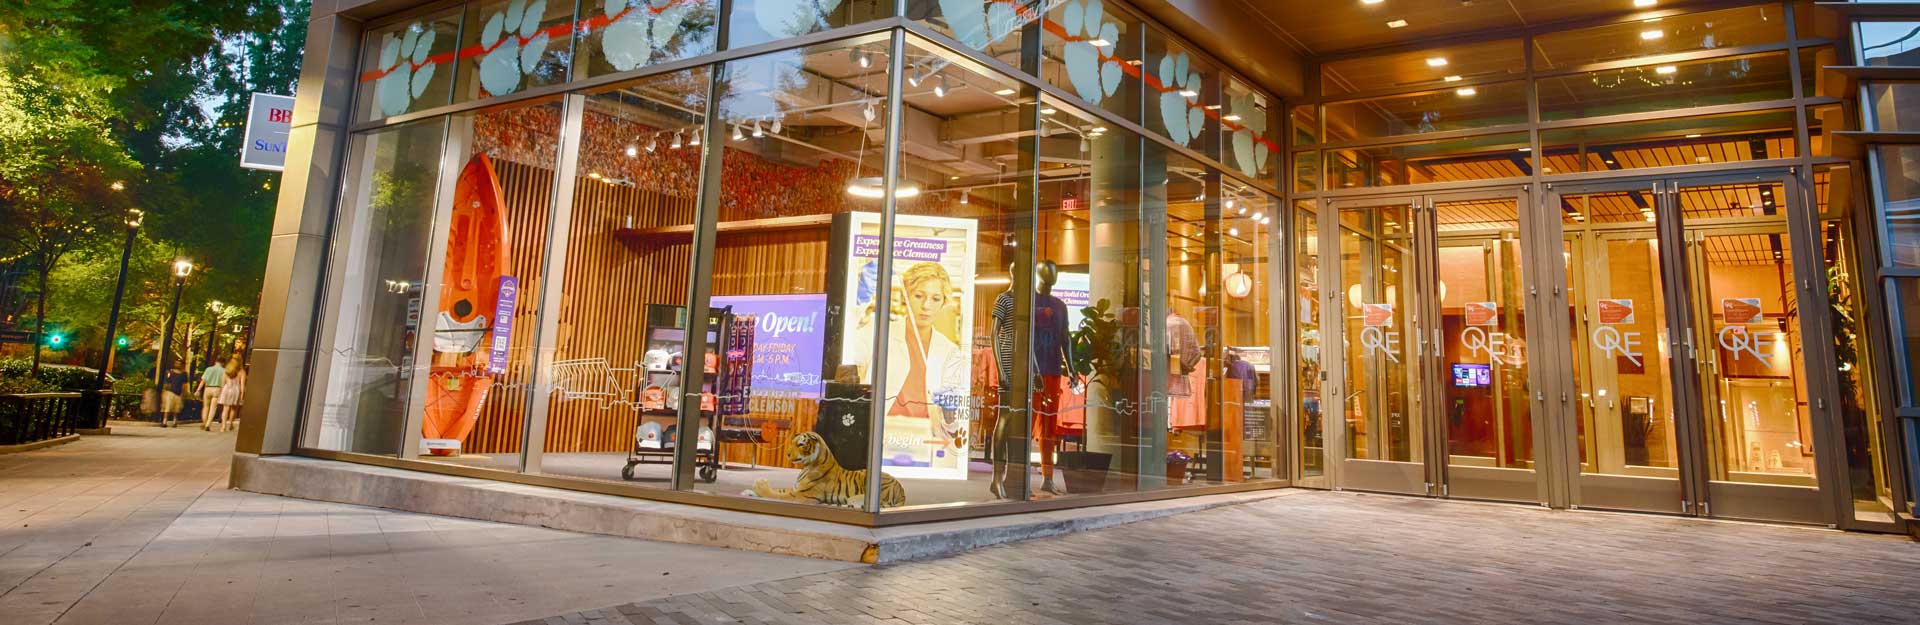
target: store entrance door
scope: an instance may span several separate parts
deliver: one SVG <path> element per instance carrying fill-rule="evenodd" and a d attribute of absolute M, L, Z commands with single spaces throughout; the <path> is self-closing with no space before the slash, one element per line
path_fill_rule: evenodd
<path fill-rule="evenodd" d="M 1792 225 L 1806 223 L 1789 172 L 1775 174 L 1651 180 L 1549 189 L 1545 199 L 1560 215 L 1566 283 L 1567 335 L 1569 374 L 1553 382 L 1565 387 L 1563 414 L 1574 426 L 1563 429 L 1560 454 L 1567 469 L 1569 503 L 1574 506 L 1803 523 L 1828 523 L 1832 507 L 1820 494 L 1814 451 L 1829 434 L 1816 432 L 1822 393 L 1806 373 L 1825 347 L 1800 340 L 1826 299 L 1817 258 L 1796 254 L 1813 234 Z"/>
<path fill-rule="evenodd" d="M 1526 344 L 1528 335 L 1529 262 L 1525 188 L 1490 191 L 1329 201 L 1329 210 L 1338 217 L 1323 225 L 1323 254 L 1340 259 L 1323 265 L 1323 282 L 1330 285 L 1322 324 L 1340 333 L 1329 375 L 1329 397 L 1338 397 L 1344 425 L 1327 432 L 1337 488 L 1512 501 L 1545 501 L 1535 462 L 1540 443 L 1531 422 L 1534 404 Z"/>

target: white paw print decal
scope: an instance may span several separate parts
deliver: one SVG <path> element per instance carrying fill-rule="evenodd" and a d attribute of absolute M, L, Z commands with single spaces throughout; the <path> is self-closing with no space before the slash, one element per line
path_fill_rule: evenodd
<path fill-rule="evenodd" d="M 1250 93 L 1229 98 L 1228 109 L 1231 115 L 1237 117 L 1236 125 L 1240 126 L 1231 133 L 1231 147 L 1236 163 L 1242 172 L 1250 176 L 1258 177 L 1265 168 L 1269 157 L 1269 151 L 1258 141 L 1266 136 L 1268 128 L 1268 112 L 1256 102 L 1256 96 Z"/>
<path fill-rule="evenodd" d="M 546 10 L 546 0 L 512 0 L 504 11 L 492 13 L 483 27 L 481 43 L 491 49 L 479 60 L 479 75 L 482 88 L 491 95 L 504 95 L 519 90 L 523 74 L 532 73 L 552 42 L 547 34 L 540 32 L 540 21 Z"/>
<path fill-rule="evenodd" d="M 973 49 L 983 50 L 992 44 L 1002 41 L 1022 25 L 1018 14 L 1010 3 L 994 0 L 939 0 L 940 10 L 955 38 Z"/>
<path fill-rule="evenodd" d="M 695 10 L 695 3 L 678 0 L 604 0 L 604 15 L 615 20 L 604 29 L 602 44 L 605 60 L 618 71 L 627 71 L 644 66 L 659 52 L 663 51 L 673 38 L 680 33 Z"/>
<path fill-rule="evenodd" d="M 1197 104 L 1202 80 L 1198 73 L 1191 71 L 1189 55 L 1182 52 L 1164 57 L 1158 63 L 1157 77 L 1165 90 L 1160 96 L 1160 111 L 1167 135 L 1177 143 L 1185 147 L 1204 130 L 1204 114 Z"/>
<path fill-rule="evenodd" d="M 755 20 L 765 32 L 778 38 L 795 36 L 823 29 L 829 24 L 829 17 L 845 0 L 755 0 Z"/>
<path fill-rule="evenodd" d="M 379 56 L 379 70 L 385 73 L 376 83 L 376 100 L 381 116 L 392 116 L 406 113 L 411 109 L 413 101 L 424 93 L 436 73 L 437 64 L 427 64 L 437 34 L 420 22 L 415 22 L 402 31 L 386 34 L 382 40 Z"/>
<path fill-rule="evenodd" d="M 1123 69 L 1118 59 L 1112 56 L 1119 34 L 1118 26 L 1110 21 L 1105 21 L 1102 0 L 1065 3 L 1062 24 L 1071 39 L 1064 47 L 1064 63 L 1069 80 L 1077 95 L 1095 104 L 1116 93 L 1123 77 Z"/>

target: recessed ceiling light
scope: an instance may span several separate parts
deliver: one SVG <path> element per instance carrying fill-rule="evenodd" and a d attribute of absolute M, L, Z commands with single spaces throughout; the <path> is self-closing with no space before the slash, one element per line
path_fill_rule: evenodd
<path fill-rule="evenodd" d="M 1664 37 L 1664 30 L 1651 30 L 1643 31 L 1639 36 L 1644 40 L 1657 40 Z"/>
<path fill-rule="evenodd" d="M 1657 0 L 1633 0 L 1633 6 L 1637 8 L 1647 8 L 1655 6 L 1657 4 Z"/>
<path fill-rule="evenodd" d="M 1699 138 L 1703 136 L 1702 134 L 1696 134 L 1688 134 L 1684 137 L 1690 139 L 1695 138 Z"/>
<path fill-rule="evenodd" d="M 1463 77 L 1458 75 L 1451 75 L 1443 77 L 1444 82 L 1455 82 L 1459 81 L 1463 79 Z"/>
<path fill-rule="evenodd" d="M 1677 67 L 1672 65 L 1663 65 L 1655 68 L 1656 73 L 1662 75 L 1669 75 L 1677 72 Z"/>
<path fill-rule="evenodd" d="M 1104 126 L 1095 126 L 1089 129 L 1090 132 L 1101 133 L 1107 132 L 1108 128 Z"/>
<path fill-rule="evenodd" d="M 1362 5 L 1373 5 L 1382 3 L 1385 0 L 1361 0 Z"/>
<path fill-rule="evenodd" d="M 1405 20 L 1397 19 L 1387 22 L 1387 26 L 1391 29 L 1405 28 L 1408 24 Z"/>
<path fill-rule="evenodd" d="M 1240 115 L 1230 114 L 1222 117 L 1223 120 L 1233 122 L 1239 122 L 1242 118 Z"/>
<path fill-rule="evenodd" d="M 1004 88 L 992 92 L 996 95 L 1005 96 L 1014 95 L 1016 92 L 1013 88 Z"/>
<path fill-rule="evenodd" d="M 1516 151 L 1523 152 L 1531 152 L 1533 148 L 1529 147 L 1525 147 L 1521 148 L 1517 148 L 1519 149 Z"/>
<path fill-rule="evenodd" d="M 1431 57 L 1426 60 L 1426 64 L 1430 67 L 1442 67 L 1448 65 L 1448 60 L 1443 57 Z"/>
<path fill-rule="evenodd" d="M 1198 92 L 1190 89 L 1186 89 L 1178 92 L 1182 97 L 1193 98 L 1191 97 L 1196 97 L 1200 94 Z"/>
<path fill-rule="evenodd" d="M 1106 47 L 1111 45 L 1111 42 L 1105 39 L 1099 38 L 1089 40 L 1086 42 L 1096 47 Z"/>
<path fill-rule="evenodd" d="M 1043 115 L 1051 115 L 1055 113 L 1056 109 L 1049 107 L 1042 107 L 1039 112 Z"/>
<path fill-rule="evenodd" d="M 1477 90 L 1472 87 L 1464 87 L 1456 90 L 1456 93 L 1461 96 L 1472 96 L 1477 94 Z"/>

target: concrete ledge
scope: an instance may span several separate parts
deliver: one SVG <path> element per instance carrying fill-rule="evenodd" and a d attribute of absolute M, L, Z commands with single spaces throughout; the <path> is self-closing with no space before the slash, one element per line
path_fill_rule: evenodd
<path fill-rule="evenodd" d="M 66 444 L 80 440 L 80 434 L 71 434 L 66 436 L 28 443 L 13 445 L 0 445 L 0 455 L 26 452 Z"/>
<path fill-rule="evenodd" d="M 98 436 L 111 435 L 113 429 L 110 427 L 92 428 L 81 428 L 76 430 L 76 433 L 85 436 Z"/>
<path fill-rule="evenodd" d="M 1107 527 L 1303 492 L 1283 490 L 1197 497 L 885 528 L 870 528 L 689 505 L 525 485 L 310 458 L 235 454 L 230 482 L 233 488 L 259 493 L 591 533 L 853 562 L 884 563 L 941 556 L 997 544 Z"/>

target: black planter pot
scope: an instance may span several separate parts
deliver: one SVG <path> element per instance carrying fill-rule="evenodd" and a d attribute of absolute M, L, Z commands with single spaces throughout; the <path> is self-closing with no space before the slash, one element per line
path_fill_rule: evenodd
<path fill-rule="evenodd" d="M 1063 471 L 1068 493 L 1087 494 L 1103 492 L 1113 454 L 1085 451 L 1057 451 L 1056 461 Z"/>

